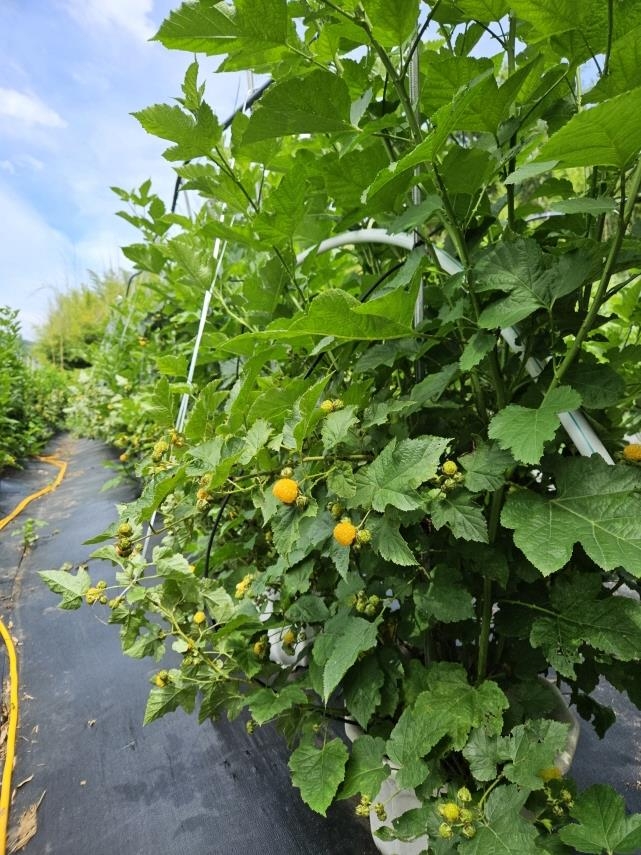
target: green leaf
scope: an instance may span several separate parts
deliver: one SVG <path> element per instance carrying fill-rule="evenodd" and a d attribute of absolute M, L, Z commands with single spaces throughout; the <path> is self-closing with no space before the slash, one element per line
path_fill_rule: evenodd
<path fill-rule="evenodd" d="M 227 52 L 230 42 L 236 34 L 236 28 L 233 18 L 233 10 L 226 2 L 213 4 L 207 0 L 198 0 L 198 2 L 185 2 L 178 9 L 171 12 L 160 28 L 154 39 L 161 42 L 167 48 L 181 49 L 194 53 L 204 53 L 208 55 L 222 54 Z"/>
<path fill-rule="evenodd" d="M 437 531 L 446 525 L 455 537 L 463 540 L 488 543 L 488 535 L 487 524 L 481 508 L 474 504 L 471 496 L 463 491 L 455 494 L 446 496 L 433 502 L 430 508 L 432 522 Z"/>
<path fill-rule="evenodd" d="M 465 471 L 465 487 L 472 492 L 494 491 L 498 489 L 505 483 L 505 472 L 514 465 L 514 460 L 509 452 L 504 451 L 495 443 L 480 443 L 474 451 L 459 458 L 459 462 Z"/>
<path fill-rule="evenodd" d="M 372 22 L 373 33 L 375 38 L 385 47 L 393 47 L 400 46 L 415 33 L 419 12 L 419 5 L 418 0 L 396 0 L 392 6 L 387 0 L 363 0 L 363 8 Z"/>
<path fill-rule="evenodd" d="M 589 91 L 585 97 L 587 101 L 601 101 L 638 87 L 639 83 L 638 69 L 641 65 L 641 27 L 637 26 L 629 30 L 613 42 L 610 55 L 607 75 L 602 75 L 594 87 Z"/>
<path fill-rule="evenodd" d="M 369 722 L 381 699 L 381 689 L 385 680 L 385 676 L 379 665 L 375 654 L 370 654 L 359 662 L 358 667 L 351 669 L 343 684 L 345 703 L 347 709 L 363 729 L 367 728 Z"/>
<path fill-rule="evenodd" d="M 349 669 L 354 665 L 360 653 L 368 650 L 376 645 L 378 626 L 377 622 L 371 622 L 359 617 L 340 615 L 326 623 L 324 634 L 326 646 L 324 652 L 327 657 L 323 666 L 323 698 L 327 702 L 329 698 Z"/>
<path fill-rule="evenodd" d="M 487 680 L 478 687 L 469 686 L 463 669 L 456 666 L 449 666 L 440 679 L 435 680 L 433 688 L 420 694 L 413 706 L 405 709 L 393 730 L 387 743 L 387 751 L 390 759 L 401 767 L 396 778 L 400 787 L 415 787 L 424 780 L 427 773 L 427 765 L 420 760 L 442 739 L 447 735 L 454 750 L 460 750 L 465 746 L 471 729 L 483 725 L 490 735 L 499 733 L 502 725 L 502 713 L 508 706 L 507 698 L 495 683 Z"/>
<path fill-rule="evenodd" d="M 352 428 L 360 422 L 356 414 L 358 408 L 354 406 L 348 406 L 343 409 L 329 413 L 325 418 L 321 430 L 321 435 L 325 453 L 342 443 L 349 442 L 353 437 Z"/>
<path fill-rule="evenodd" d="M 593 216 L 597 216 L 601 214 L 612 213 L 616 210 L 617 205 L 615 199 L 600 197 L 596 198 L 584 197 L 576 197 L 563 200 L 558 200 L 551 203 L 550 208 L 551 211 L 567 214 L 576 214 L 587 213 Z"/>
<path fill-rule="evenodd" d="M 537 410 L 511 404 L 496 414 L 491 421 L 488 430 L 488 436 L 496 440 L 502 448 L 510 451 L 516 459 L 526 464 L 537 464 L 543 454 L 545 443 L 553 439 L 560 425 L 558 417 L 559 413 L 575 409 L 581 404 L 581 398 L 578 392 L 567 386 L 559 386 L 548 394 Z"/>
<path fill-rule="evenodd" d="M 327 477 L 327 481 L 328 491 L 340 498 L 347 499 L 352 498 L 356 492 L 356 485 L 352 468 L 348 463 L 338 463 L 330 472 Z"/>
<path fill-rule="evenodd" d="M 508 760 L 502 772 L 509 781 L 529 790 L 542 789 L 546 784 L 540 773 L 544 770 L 552 767 L 557 756 L 565 748 L 568 729 L 567 724 L 549 720 L 535 720 L 515 727 L 508 736 L 500 741 L 500 755 Z"/>
<path fill-rule="evenodd" d="M 442 206 L 442 202 L 439 196 L 435 195 L 428 195 L 420 204 L 410 207 L 397 217 L 393 221 L 388 228 L 388 231 L 393 234 L 406 232 L 415 227 L 423 224 L 437 211 L 441 210 Z"/>
<path fill-rule="evenodd" d="M 167 149 L 163 156 L 170 161 L 185 160 L 209 154 L 220 138 L 221 129 L 210 107 L 204 101 L 199 107 L 195 118 L 177 105 L 157 104 L 132 114 L 149 134 L 174 142 L 175 145 Z"/>
<path fill-rule="evenodd" d="M 386 514 L 375 527 L 373 533 L 372 548 L 385 560 L 401 566 L 415 566 L 419 563 L 399 530 L 401 524 L 400 520 L 395 520 Z"/>
<path fill-rule="evenodd" d="M 269 423 L 263 419 L 257 419 L 248 430 L 244 437 L 244 449 L 238 457 L 238 462 L 245 465 L 255 458 L 259 451 L 264 448 L 272 434 L 272 429 Z"/>
<path fill-rule="evenodd" d="M 323 600 L 315 594 L 303 595 L 291 605 L 285 612 L 285 617 L 293 622 L 314 623 L 326 621 L 329 616 L 329 611 Z"/>
<path fill-rule="evenodd" d="M 328 133 L 347 130 L 351 127 L 350 116 L 351 101 L 348 89 L 343 79 L 325 70 L 317 69 L 304 76 L 291 78 L 275 84 L 265 93 L 251 117 L 243 138 L 243 144 L 272 138 L 305 133 Z"/>
<path fill-rule="evenodd" d="M 457 7 L 466 17 L 481 22 L 488 23 L 501 20 L 509 11 L 509 3 L 505 0 L 458 0 Z"/>
<path fill-rule="evenodd" d="M 194 712 L 197 690 L 197 686 L 186 686 L 172 683 L 164 687 L 153 687 L 148 698 L 143 721 L 143 725 L 149 724 L 166 714 L 179 708 L 183 709 L 188 713 Z"/>
<path fill-rule="evenodd" d="M 459 852 L 463 855 L 541 855 L 541 850 L 535 843 L 538 833 L 532 822 L 523 818 L 521 814 L 525 802 L 529 794 L 527 790 L 523 790 L 514 785 L 502 785 L 495 788 L 490 794 L 484 806 L 485 819 L 487 823 L 480 826 L 474 838 L 459 844 Z"/>
<path fill-rule="evenodd" d="M 641 533 L 638 524 L 641 513 L 641 500 L 637 494 L 641 489 L 641 472 L 624 465 L 610 466 L 597 455 L 588 458 L 566 459 L 555 464 L 556 492 L 542 496 L 525 489 L 508 495 L 501 517 L 503 526 L 514 530 L 514 542 L 545 576 L 559 569 L 570 560 L 574 543 L 579 542 L 593 561 L 605 571 L 621 567 L 641 578 Z"/>
<path fill-rule="evenodd" d="M 470 338 L 465 347 L 459 361 L 459 366 L 462 371 L 468 371 L 480 363 L 485 356 L 492 350 L 496 343 L 496 336 L 488 332 L 483 331 L 479 331 Z"/>
<path fill-rule="evenodd" d="M 624 798 L 607 785 L 598 784 L 591 787 L 576 797 L 574 806 L 569 811 L 576 823 L 561 828 L 559 834 L 563 842 L 583 853 L 591 853 L 599 855 L 605 850 L 608 855 L 632 853 L 638 852 L 641 847 L 641 814 L 626 816 Z"/>
<path fill-rule="evenodd" d="M 456 622 L 472 618 L 474 614 L 472 594 L 461 584 L 461 576 L 457 570 L 442 566 L 436 566 L 432 572 L 430 583 L 425 591 L 416 586 L 413 595 L 419 618 L 421 612 L 437 621 L 447 623 Z"/>
<path fill-rule="evenodd" d="M 359 793 L 373 800 L 379 791 L 383 782 L 389 775 L 389 767 L 384 763 L 385 741 L 381 738 L 368 735 L 363 735 L 354 742 L 345 773 L 345 779 L 339 794 L 340 799 L 349 798 Z"/>
<path fill-rule="evenodd" d="M 641 606 L 637 601 L 627 597 L 605 596 L 599 574 L 582 574 L 568 580 L 558 578 L 551 592 L 551 604 L 558 614 L 547 617 L 537 617 L 532 626 L 530 641 L 533 646 L 542 648 L 551 664 L 564 676 L 575 678 L 574 665 L 582 660 L 581 649 L 586 644 L 598 651 L 611 655 L 620 661 L 633 661 L 638 659 L 641 646 Z"/>
<path fill-rule="evenodd" d="M 603 409 L 616 405 L 625 393 L 625 383 L 622 377 L 608 365 L 599 363 L 589 354 L 582 354 L 580 361 L 575 362 L 565 376 L 566 382 L 581 395 L 582 406 L 587 409 Z"/>
<path fill-rule="evenodd" d="M 78 609 L 82 604 L 82 599 L 91 584 L 90 576 L 86 570 L 80 567 L 75 575 L 65 570 L 39 571 L 39 575 L 52 592 L 61 595 L 62 599 L 58 606 L 62 609 Z"/>
<path fill-rule="evenodd" d="M 375 460 L 369 465 L 360 469 L 356 474 L 357 493 L 351 502 L 352 506 L 370 507 L 382 513 L 389 504 L 403 511 L 414 510 L 421 506 L 421 498 L 415 489 L 436 475 L 441 456 L 450 441 L 442 437 L 423 436 L 415 439 L 400 440 L 392 439 Z"/>
<path fill-rule="evenodd" d="M 250 697 L 249 706 L 253 718 L 260 726 L 294 706 L 307 703 L 307 696 L 301 687 L 292 684 L 284 686 L 280 691 L 276 692 L 269 687 L 258 691 Z"/>
<path fill-rule="evenodd" d="M 499 738 L 494 736 L 490 737 L 483 728 L 474 730 L 462 752 L 469 764 L 470 771 L 476 780 L 482 782 L 494 780 L 497 775 L 497 766 L 501 758 L 499 750 Z"/>
<path fill-rule="evenodd" d="M 348 755 L 347 749 L 340 739 L 334 739 L 325 743 L 319 748 L 308 742 L 301 743 L 291 756 L 288 764 L 291 771 L 293 784 L 300 789 L 302 799 L 314 810 L 324 816 L 336 793 L 343 779 Z"/>
<path fill-rule="evenodd" d="M 572 167 L 611 166 L 621 170 L 627 168 L 638 154 L 641 147 L 641 88 L 637 88 L 598 105 L 580 112 L 573 117 L 542 146 L 536 161 L 556 160 L 559 167 L 566 168 Z"/>

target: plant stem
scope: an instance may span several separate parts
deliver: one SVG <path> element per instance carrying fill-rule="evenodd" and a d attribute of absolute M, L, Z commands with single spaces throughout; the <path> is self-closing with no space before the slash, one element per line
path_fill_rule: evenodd
<path fill-rule="evenodd" d="M 493 600 L 493 591 L 492 580 L 485 575 L 483 585 L 483 603 L 478 651 L 477 670 L 477 683 L 481 683 L 486 678 L 492 616 Z M 503 486 L 492 493 L 489 522 L 488 526 L 488 540 L 491 545 L 495 542 L 498 529 L 504 489 Z"/>

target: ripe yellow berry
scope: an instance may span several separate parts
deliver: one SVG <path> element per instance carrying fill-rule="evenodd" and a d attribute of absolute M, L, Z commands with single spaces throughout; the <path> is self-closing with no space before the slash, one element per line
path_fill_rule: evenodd
<path fill-rule="evenodd" d="M 253 574 L 246 574 L 244 578 L 236 585 L 235 592 L 235 597 L 238 599 L 242 599 L 248 592 L 252 582 L 254 578 Z"/>
<path fill-rule="evenodd" d="M 320 407 L 323 413 L 328 414 L 334 411 L 334 405 L 332 401 L 328 399 L 326 399 L 321 402 Z"/>
<path fill-rule="evenodd" d="M 253 644 L 253 652 L 256 657 L 261 658 L 265 655 L 267 648 L 267 644 L 265 640 L 259 640 Z"/>
<path fill-rule="evenodd" d="M 458 821 L 460 817 L 460 808 L 454 802 L 448 802 L 438 806 L 438 813 L 450 824 Z"/>
<path fill-rule="evenodd" d="M 130 523 L 126 522 L 120 524 L 117 530 L 117 534 L 122 537 L 130 537 L 133 533 L 133 529 Z"/>
<path fill-rule="evenodd" d="M 129 459 L 129 454 L 126 452 L 124 452 L 120 454 L 119 459 L 123 463 L 128 461 Z"/>
<path fill-rule="evenodd" d="M 153 681 L 157 687 L 162 688 L 166 686 L 168 682 L 168 678 L 169 676 L 167 670 L 163 670 L 154 675 Z"/>
<path fill-rule="evenodd" d="M 637 462 L 641 461 L 641 444 L 637 443 L 632 443 L 623 448 L 623 456 L 627 461 Z"/>
<path fill-rule="evenodd" d="M 193 616 L 193 622 L 198 625 L 203 624 L 206 620 L 206 614 L 202 611 L 197 611 Z"/>
<path fill-rule="evenodd" d="M 456 463 L 452 460 L 446 460 L 442 466 L 442 470 L 444 474 L 450 477 L 454 475 L 458 472 L 458 467 Z"/>
<path fill-rule="evenodd" d="M 286 504 L 294 504 L 299 493 L 298 485 L 296 481 L 290 478 L 280 478 L 274 483 L 272 490 L 274 496 L 280 501 Z"/>
<path fill-rule="evenodd" d="M 336 525 L 333 530 L 333 535 L 336 541 L 343 546 L 350 546 L 356 538 L 357 534 L 357 528 L 350 521 L 344 520 Z"/>

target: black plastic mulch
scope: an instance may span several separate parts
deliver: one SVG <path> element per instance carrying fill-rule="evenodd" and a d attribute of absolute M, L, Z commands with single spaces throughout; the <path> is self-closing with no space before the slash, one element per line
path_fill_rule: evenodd
<path fill-rule="evenodd" d="M 241 721 L 198 725 L 196 718 L 177 711 L 143 728 L 141 724 L 149 687 L 148 677 L 159 668 L 150 660 L 132 660 L 122 656 L 116 627 L 105 625 L 106 608 L 67 613 L 56 608 L 58 598 L 49 592 L 36 574 L 39 569 L 56 569 L 65 562 L 82 563 L 93 549 L 81 541 L 105 528 L 115 517 L 115 503 L 132 498 L 130 486 L 99 493 L 101 485 L 114 475 L 102 465 L 114 455 L 100 443 L 61 436 L 46 451 L 69 461 L 67 476 L 57 491 L 39 499 L 0 534 L 0 593 L 14 599 L 0 601 L 0 611 L 19 641 L 21 714 L 17 764 L 14 773 L 14 787 L 33 774 L 33 778 L 18 789 L 12 812 L 12 822 L 46 790 L 38 812 L 38 832 L 24 850 L 28 855 L 175 855 L 198 852 L 208 855 L 369 855 L 375 851 L 367 826 L 354 816 L 354 804 L 346 801 L 331 809 L 326 819 L 310 811 L 290 783 L 286 750 L 279 736 L 268 728 L 259 729 L 249 738 Z M 54 478 L 54 468 L 36 463 L 9 483 L 3 480 L 0 505 L 5 513 L 33 488 L 34 469 L 44 469 L 38 488 Z M 21 540 L 10 536 L 29 516 L 47 521 L 48 526 L 39 530 L 39 540 L 21 561 Z M 109 581 L 113 571 L 105 564 L 98 574 Z"/>

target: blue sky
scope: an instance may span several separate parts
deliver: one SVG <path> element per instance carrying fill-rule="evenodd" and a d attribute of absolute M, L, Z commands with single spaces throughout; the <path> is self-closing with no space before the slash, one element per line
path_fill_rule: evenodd
<path fill-rule="evenodd" d="M 192 56 L 148 41 L 170 9 L 181 5 L 177 0 L 4 0 L 0 4 L 0 303 L 19 310 L 24 336 L 31 339 L 36 325 L 43 320 L 54 292 L 88 281 L 87 269 L 100 273 L 126 264 L 118 248 L 136 239 L 134 229 L 114 214 L 122 205 L 109 188 L 113 184 L 130 190 L 151 176 L 155 190 L 169 202 L 175 177 L 171 165 L 160 156 L 166 144 L 147 135 L 129 113 L 154 103 L 167 101 L 180 94 L 180 83 Z M 245 79 L 234 75 L 211 76 L 216 63 L 210 61 L 204 69 L 208 99 L 218 116 L 225 118 L 245 92 Z"/>

